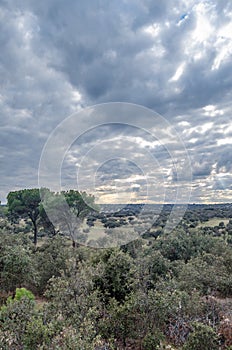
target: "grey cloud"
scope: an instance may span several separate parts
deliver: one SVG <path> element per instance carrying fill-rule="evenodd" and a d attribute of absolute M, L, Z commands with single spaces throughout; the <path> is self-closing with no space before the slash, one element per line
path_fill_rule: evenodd
<path fill-rule="evenodd" d="M 225 134 L 226 125 L 231 125 L 231 92 L 232 86 L 231 51 L 216 69 L 211 68 L 222 49 L 217 42 L 232 43 L 230 38 L 218 38 L 220 29 L 231 22 L 232 4 L 224 0 L 214 3 L 203 1 L 168 1 L 156 2 L 149 0 L 128 2 L 86 1 L 72 1 L 68 3 L 52 0 L 29 0 L 1 1 L 0 40 L 1 46 L 0 71 L 2 83 L 0 92 L 1 136 L 1 178 L 4 185 L 4 194 L 14 186 L 16 182 L 24 187 L 37 183 L 36 171 L 44 142 L 51 131 L 69 114 L 88 105 L 104 102 L 123 101 L 141 104 L 156 110 L 174 123 L 187 120 L 193 130 L 189 134 L 184 131 L 189 127 L 177 128 L 191 156 L 194 181 L 200 180 L 205 184 L 215 163 L 217 174 L 231 172 L 231 145 L 219 145 Z M 129 129 L 105 127 L 80 136 L 77 149 L 72 149 L 74 160 L 79 161 L 81 156 L 97 142 L 107 136 L 113 140 L 120 132 L 121 138 L 132 134 Z M 160 172 L 166 174 L 172 170 L 172 158 L 182 159 L 177 146 L 166 140 L 166 144 L 150 149 L 156 161 L 152 166 L 146 165 L 146 170 L 150 175 L 160 163 Z M 204 42 L 196 42 L 191 36 L 196 28 L 198 12 L 196 7 L 200 3 L 208 5 L 207 17 L 214 30 Z M 202 108 L 210 104 L 224 110 L 224 115 L 220 114 L 212 118 L 205 115 Z M 75 179 L 76 173 L 68 162 L 63 165 L 68 179 Z M 206 132 L 201 132 L 197 129 L 208 121 L 213 122 L 212 128 Z M 134 130 L 132 135 L 141 137 L 150 142 L 153 138 Z M 178 79 L 171 80 L 183 63 L 183 70 Z M 138 144 L 134 152 L 134 157 L 141 157 L 141 151 Z M 112 166 L 112 179 L 117 173 L 117 168 Z M 133 150 L 128 141 L 128 156 L 132 154 Z M 121 177 L 129 175 L 124 168 L 121 172 Z M 8 175 L 17 172 L 17 181 Z M 140 116 L 130 115 L 131 123 Z M 193 54 L 202 54 L 202 57 L 195 58 Z M 148 26 L 155 31 L 149 33 Z M 107 122 L 107 115 L 101 119 Z M 88 176 L 92 173 L 89 167 Z M 85 123 L 84 118 L 80 123 Z M 171 157 L 167 149 L 172 153 Z"/>
<path fill-rule="evenodd" d="M 190 13 L 189 17 L 180 27 L 176 25 L 181 15 L 187 11 L 184 1 L 174 8 L 166 1 L 159 4 L 149 1 L 145 1 L 140 5 L 130 6 L 119 4 L 100 2 L 73 2 L 72 11 L 64 4 L 50 1 L 39 4 L 26 2 L 28 8 L 37 16 L 39 28 L 38 40 L 54 52 L 52 66 L 66 75 L 72 84 L 82 91 L 89 102 L 113 101 L 118 100 L 135 102 L 148 105 L 161 111 L 171 108 L 175 109 L 180 103 L 182 107 L 188 106 L 201 106 L 208 103 L 215 97 L 219 99 L 224 90 L 230 87 L 231 79 L 225 79 L 229 71 L 226 65 L 217 72 L 211 72 L 208 67 L 215 55 L 214 49 L 208 50 L 207 57 L 195 63 L 183 53 L 184 49 L 189 42 L 189 34 L 195 27 L 195 12 Z M 153 23 L 158 23 L 161 27 L 161 33 L 158 38 L 166 51 L 164 57 L 158 58 L 148 52 L 152 47 L 156 48 L 157 39 L 144 34 L 142 28 Z M 186 71 L 180 81 L 181 93 L 177 94 L 173 92 L 168 83 L 168 79 L 182 61 L 187 61 Z M 224 16 L 221 6 L 217 18 Z M 165 21 L 170 21 L 170 28 L 165 28 Z M 152 80 L 154 88 L 148 86 Z M 137 57 L 143 53 L 141 60 Z M 115 57 L 110 55 L 114 51 Z"/>
<path fill-rule="evenodd" d="M 199 178 L 204 178 L 211 174 L 212 168 L 212 163 L 211 165 L 208 159 L 207 161 L 200 162 L 196 162 L 192 164 L 192 172 L 194 177 Z"/>
<path fill-rule="evenodd" d="M 222 148 L 221 146 L 217 152 L 217 168 L 216 168 L 218 173 L 223 172 L 232 172 L 232 160 L 231 156 L 232 152 L 232 145 L 228 145 L 223 147 Z M 220 153 L 219 151 L 220 149 Z"/>
<path fill-rule="evenodd" d="M 212 182 L 212 189 L 216 191 L 220 190 L 224 190 L 229 191 L 227 190 L 232 190 L 232 178 L 231 174 L 229 177 L 228 175 L 226 176 L 215 177 Z"/>

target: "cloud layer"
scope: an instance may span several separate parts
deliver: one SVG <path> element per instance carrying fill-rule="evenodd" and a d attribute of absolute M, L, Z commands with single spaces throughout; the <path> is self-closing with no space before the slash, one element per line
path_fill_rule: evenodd
<path fill-rule="evenodd" d="M 0 68 L 1 82 L 0 86 L 1 196 L 2 202 L 10 190 L 38 185 L 37 175 L 41 151 L 49 135 L 68 115 L 95 104 L 110 102 L 126 102 L 140 104 L 159 113 L 173 125 L 185 144 L 190 155 L 193 181 L 184 185 L 193 187 L 191 202 L 206 202 L 231 201 L 232 178 L 232 127 L 231 120 L 232 68 L 232 3 L 223 0 L 219 2 L 186 0 L 157 2 L 152 0 L 109 2 L 102 0 L 94 1 L 28 1 L 1 1 L 0 14 L 0 41 L 1 45 Z M 135 177 L 143 176 L 135 162 L 148 148 L 154 153 L 157 164 L 154 172 L 154 165 L 143 165 L 148 177 L 155 173 L 157 184 L 165 176 L 171 187 L 176 185 L 176 171 L 166 157 L 164 149 L 143 133 L 117 127 L 108 129 L 100 128 L 86 134 L 82 141 L 71 147 L 65 158 L 62 181 L 66 186 L 70 177 L 74 179 L 83 154 L 97 142 L 106 139 L 105 146 L 128 148 L 127 160 L 113 160 L 101 165 L 101 158 L 95 160 L 99 168 L 96 178 L 99 191 L 107 190 L 104 195 L 114 194 L 117 182 L 123 194 L 129 192 L 135 201 L 142 199 L 145 192 L 142 181 Z M 163 192 L 163 184 L 159 194 L 156 190 L 152 199 L 159 202 Z M 95 159 L 91 158 L 88 168 L 89 176 L 94 175 L 90 170 Z M 168 136 L 160 138 L 161 144 L 171 142 Z M 175 161 L 181 161 L 181 155 L 176 148 Z M 106 116 L 105 123 L 110 122 L 110 116 Z M 131 115 L 131 126 L 136 116 Z M 82 124 L 87 121 L 83 119 L 77 122 Z M 104 152 L 104 146 L 99 152 Z"/>

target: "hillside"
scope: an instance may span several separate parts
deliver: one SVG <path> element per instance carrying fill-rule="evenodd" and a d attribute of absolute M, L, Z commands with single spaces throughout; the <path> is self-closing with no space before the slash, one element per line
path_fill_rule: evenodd
<path fill-rule="evenodd" d="M 1 221 L 0 252 L 1 284 L 0 349 L 100 349 L 192 349 L 229 349 L 232 344 L 232 234 L 231 225 L 232 207 L 229 205 L 189 206 L 180 224 L 171 232 L 164 232 L 165 222 L 170 206 L 164 207 L 157 221 L 137 239 L 119 247 L 99 249 L 78 245 L 73 249 L 70 239 L 60 233 L 51 237 L 41 229 L 39 233 L 37 247 L 33 246 L 30 225 L 27 221 L 11 223 L 3 216 Z M 127 230 L 129 225 L 138 218 L 139 212 L 137 206 L 115 213 L 103 212 L 89 215 L 85 221 L 84 229 L 89 228 L 93 235 L 94 229 L 101 227 L 107 230 L 108 222 L 120 223 L 120 230 Z M 35 297 L 30 299 L 22 287 L 32 292 Z"/>

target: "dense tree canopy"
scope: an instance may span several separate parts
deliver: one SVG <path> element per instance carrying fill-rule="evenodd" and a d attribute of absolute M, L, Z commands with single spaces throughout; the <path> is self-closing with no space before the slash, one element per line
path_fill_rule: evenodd
<path fill-rule="evenodd" d="M 17 218 L 29 218 L 33 224 L 34 236 L 34 244 L 37 245 L 38 222 L 40 211 L 39 209 L 41 201 L 39 189 L 23 189 L 25 190 L 14 191 L 9 193 L 7 197 L 7 202 L 10 218 L 13 220 Z"/>

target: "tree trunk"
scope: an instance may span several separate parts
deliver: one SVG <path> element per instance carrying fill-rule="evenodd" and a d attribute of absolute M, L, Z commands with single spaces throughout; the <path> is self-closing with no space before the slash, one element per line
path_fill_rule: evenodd
<path fill-rule="evenodd" d="M 78 243 L 74 240 L 72 240 L 72 247 L 75 248 L 80 247 L 80 244 Z"/>
<path fill-rule="evenodd" d="M 32 220 L 34 232 L 34 237 L 33 242 L 36 247 L 37 244 L 37 232 L 38 232 L 36 220 Z"/>

